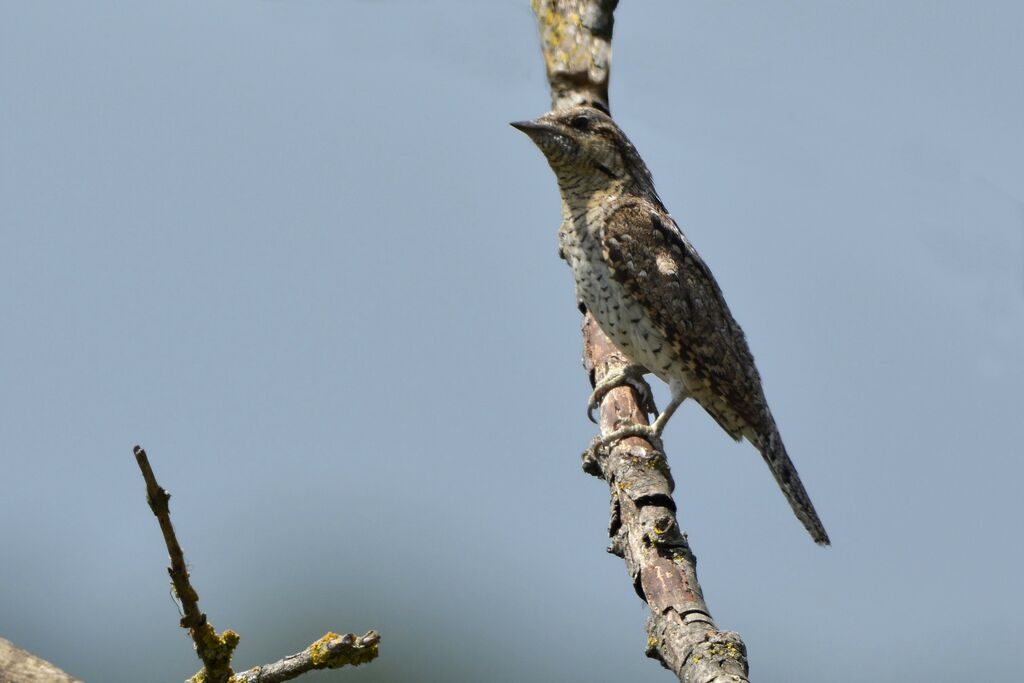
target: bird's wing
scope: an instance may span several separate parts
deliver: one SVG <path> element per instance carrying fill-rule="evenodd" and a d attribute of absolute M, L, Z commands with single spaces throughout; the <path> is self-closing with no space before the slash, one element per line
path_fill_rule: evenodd
<path fill-rule="evenodd" d="M 758 448 L 795 513 L 817 543 L 827 545 L 830 540 L 785 449 L 761 389 L 761 381 L 741 328 L 734 320 L 714 276 L 678 227 L 662 208 L 642 199 L 629 199 L 612 208 L 602 228 L 603 256 L 615 279 L 638 301 L 654 324 L 682 360 L 688 391 L 733 438 L 747 437 Z"/>
<path fill-rule="evenodd" d="M 683 362 L 690 393 L 733 438 L 738 439 L 749 431 L 761 434 L 773 424 L 762 391 L 761 382 L 742 330 L 733 318 L 715 279 L 702 259 L 668 214 L 650 202 L 640 199 L 629 199 L 612 208 L 603 226 L 602 239 L 603 255 L 615 279 L 643 306 L 653 323 L 671 344 Z"/>

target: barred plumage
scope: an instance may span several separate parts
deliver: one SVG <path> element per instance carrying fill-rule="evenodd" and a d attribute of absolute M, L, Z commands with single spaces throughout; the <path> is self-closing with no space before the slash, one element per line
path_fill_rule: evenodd
<path fill-rule="evenodd" d="M 561 249 L 574 274 L 578 296 L 610 339 L 636 363 L 669 384 L 674 399 L 650 429 L 651 436 L 658 437 L 671 414 L 685 398 L 693 397 L 733 439 L 747 438 L 761 453 L 798 518 L 819 545 L 830 541 L 785 449 L 762 390 L 761 381 L 743 333 L 730 312 L 715 278 L 666 210 L 654 188 L 650 173 L 635 149 L 611 118 L 595 109 L 581 107 L 550 113 L 535 121 L 512 124 L 527 133 L 543 151 L 557 177 L 564 205 L 565 220 L 560 231 Z"/>

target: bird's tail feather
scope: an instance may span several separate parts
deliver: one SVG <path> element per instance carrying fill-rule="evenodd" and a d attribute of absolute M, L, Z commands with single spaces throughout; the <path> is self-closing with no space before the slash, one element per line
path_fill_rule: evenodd
<path fill-rule="evenodd" d="M 787 453 L 777 429 L 772 424 L 772 428 L 766 437 L 756 439 L 754 443 L 758 448 L 782 491 L 792 508 L 796 516 L 803 524 L 815 542 L 820 545 L 830 545 L 830 539 L 801 481 L 797 471 Z"/>

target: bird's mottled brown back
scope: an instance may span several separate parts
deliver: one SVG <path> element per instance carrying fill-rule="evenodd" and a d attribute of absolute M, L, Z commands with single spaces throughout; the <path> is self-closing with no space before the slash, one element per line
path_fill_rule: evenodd
<path fill-rule="evenodd" d="M 770 425 L 760 379 L 743 333 L 733 317 L 711 272 L 668 215 L 650 202 L 640 198 L 629 197 L 621 199 L 606 217 L 602 232 L 603 254 L 616 280 L 622 283 L 632 297 L 641 302 L 654 324 L 671 345 L 671 352 L 681 361 L 677 370 L 688 391 L 734 439 L 740 439 L 746 430 L 764 431 Z"/>

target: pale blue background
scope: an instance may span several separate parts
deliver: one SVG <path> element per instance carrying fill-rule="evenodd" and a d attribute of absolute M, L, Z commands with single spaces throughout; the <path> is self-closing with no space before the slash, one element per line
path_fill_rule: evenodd
<path fill-rule="evenodd" d="M 668 681 L 672 677 L 642 656 L 644 614 L 619 560 L 606 554 L 607 489 L 580 472 L 578 455 L 595 430 L 584 418 L 586 385 L 569 273 L 556 256 L 557 193 L 539 152 L 506 122 L 543 113 L 549 100 L 527 0 L 3 2 L 0 21 L 0 634 L 92 682 L 181 681 L 198 667 L 167 589 L 165 552 L 130 450 L 142 442 L 166 487 L 202 600 L 216 627 L 241 631 L 237 664 L 247 667 L 300 649 L 327 630 L 382 630 L 382 657 L 368 668 L 317 675 L 319 681 Z M 825 551 L 810 543 L 750 445 L 735 445 L 695 406 L 686 406 L 666 432 L 684 528 L 690 533 L 707 599 L 720 625 L 744 634 L 756 681 L 1006 680 L 1018 669 L 1024 604 L 1020 588 L 1024 413 L 1024 169 L 1023 8 L 1014 2 L 626 2 L 616 14 L 613 110 L 652 168 L 661 195 L 716 273 L 748 335 L 784 436 L 836 545 Z"/>

